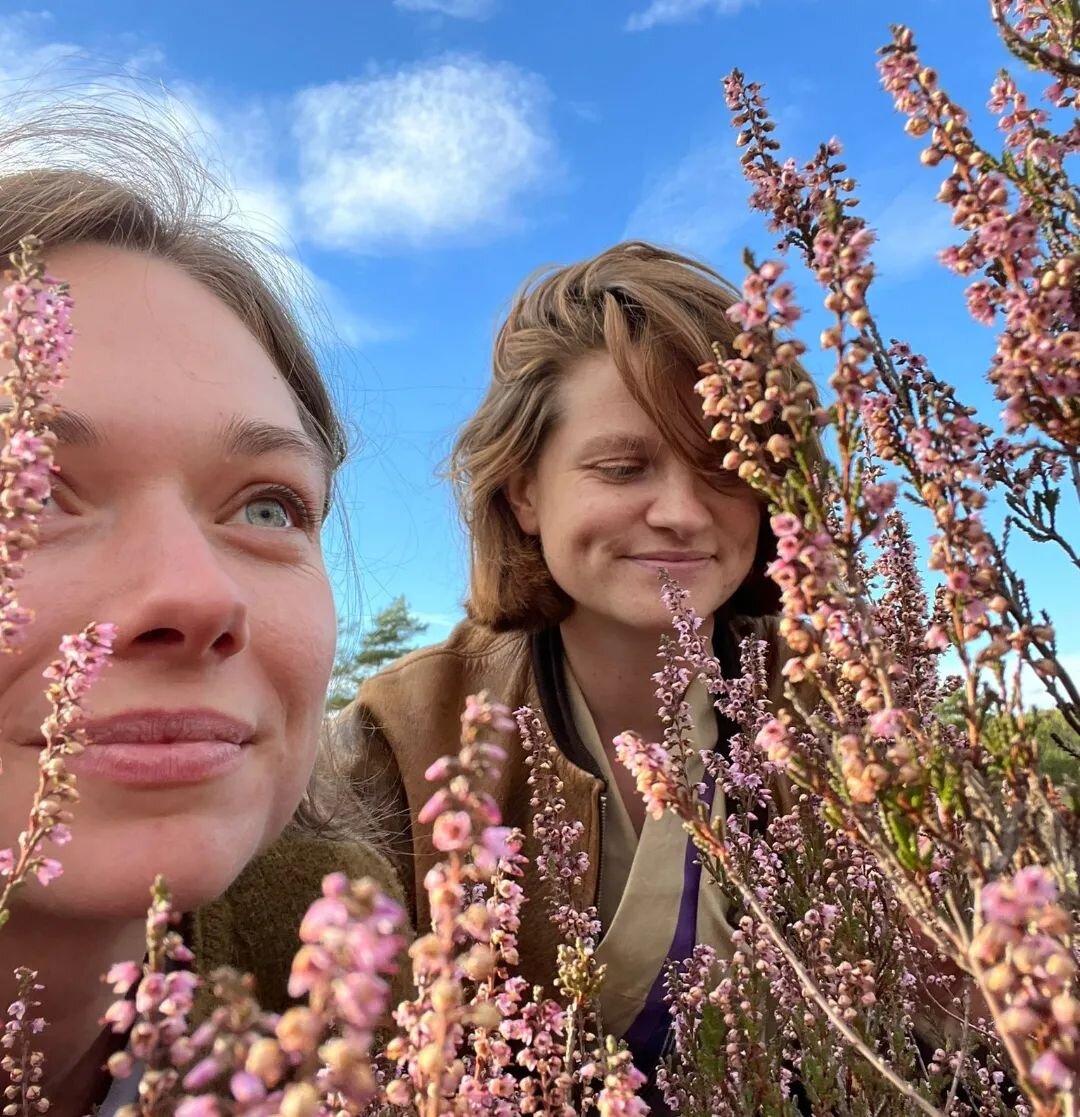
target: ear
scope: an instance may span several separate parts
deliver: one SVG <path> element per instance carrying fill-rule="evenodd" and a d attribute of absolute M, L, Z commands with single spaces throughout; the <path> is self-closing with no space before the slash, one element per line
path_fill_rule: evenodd
<path fill-rule="evenodd" d="M 531 472 L 520 471 L 512 476 L 505 486 L 506 496 L 520 528 L 526 535 L 539 536 L 539 519 L 536 506 L 536 493 L 535 478 Z"/>

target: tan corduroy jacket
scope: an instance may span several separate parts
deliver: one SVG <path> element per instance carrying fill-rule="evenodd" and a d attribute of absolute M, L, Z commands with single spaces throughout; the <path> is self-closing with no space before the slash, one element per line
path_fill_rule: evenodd
<path fill-rule="evenodd" d="M 536 635 L 518 631 L 500 633 L 466 620 L 441 644 L 413 652 L 363 683 L 356 700 L 342 712 L 338 738 L 358 794 L 377 796 L 390 831 L 390 851 L 400 870 L 420 933 L 429 925 L 430 914 L 422 881 L 438 858 L 431 841 L 431 826 L 418 824 L 417 816 L 434 789 L 423 774 L 435 759 L 458 750 L 461 712 L 468 696 L 483 691 L 512 709 L 527 705 L 540 715 L 559 750 L 554 769 L 563 783 L 567 818 L 584 822 L 583 847 L 589 857 L 589 871 L 574 899 L 582 907 L 596 902 L 602 854 L 602 810 L 607 790 L 573 725 L 566 696 L 561 642 L 557 628 Z M 529 861 L 522 884 L 527 898 L 519 935 L 520 975 L 551 990 L 558 935 L 550 920 L 545 890 L 537 879 L 524 750 L 516 738 L 493 792 L 506 825 L 522 829 Z M 738 618 L 726 626 L 728 659 L 717 650 L 727 675 L 739 669 L 730 659 L 735 634 L 775 637 L 775 621 Z"/>

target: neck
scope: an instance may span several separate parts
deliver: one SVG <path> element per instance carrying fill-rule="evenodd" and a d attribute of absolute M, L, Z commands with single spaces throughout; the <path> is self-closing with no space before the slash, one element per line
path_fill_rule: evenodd
<path fill-rule="evenodd" d="M 653 676 L 660 668 L 658 652 L 663 632 L 629 628 L 576 610 L 560 627 L 567 660 L 595 723 L 605 748 L 611 749 L 611 738 L 625 730 L 633 730 L 650 742 L 662 739 L 663 724 L 659 716 Z M 704 621 L 701 632 L 706 639 L 711 637 L 712 617 Z"/>
<path fill-rule="evenodd" d="M 45 1030 L 33 1039 L 34 1048 L 44 1055 L 43 1093 L 52 1103 L 49 1110 L 51 1117 L 79 1117 L 97 1102 L 102 1066 L 109 1049 L 101 1019 L 114 997 L 101 979 L 113 963 L 145 956 L 145 921 L 81 919 L 18 907 L 0 933 L 4 963 L 0 972 L 0 1005 L 7 1006 L 17 998 L 13 967 L 24 966 L 37 972 L 37 983 L 45 987 L 34 996 L 42 1004 L 32 1012 L 48 1021 Z"/>

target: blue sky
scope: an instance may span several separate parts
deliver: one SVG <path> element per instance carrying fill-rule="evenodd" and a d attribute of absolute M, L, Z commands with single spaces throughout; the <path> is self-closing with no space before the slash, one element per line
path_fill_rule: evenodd
<path fill-rule="evenodd" d="M 941 173 L 925 170 L 876 78 L 875 53 L 894 21 L 906 21 L 952 94 L 979 114 L 996 69 L 1005 60 L 981 0 L 310 0 L 309 4 L 232 1 L 52 0 L 45 9 L 8 8 L 0 17 L 0 94 L 133 75 L 147 94 L 167 101 L 199 146 L 237 188 L 246 221 L 267 233 L 300 262 L 321 295 L 338 335 L 325 343 L 337 390 L 359 437 L 342 489 L 355 567 L 345 562 L 341 529 L 335 528 L 330 554 L 343 615 L 359 620 L 403 592 L 439 639 L 457 616 L 465 582 L 464 548 L 446 485 L 436 477 L 454 431 L 479 400 L 488 373 L 488 350 L 499 315 L 522 278 L 541 264 L 577 260 L 627 236 L 648 238 L 698 254 L 738 281 L 742 247 L 769 250 L 761 218 L 747 209 L 719 80 L 733 65 L 765 84 L 787 152 L 802 157 L 832 134 L 842 138 L 869 217 L 881 233 L 875 306 L 888 334 L 905 337 L 989 416 L 996 412 L 982 384 L 992 334 L 965 320 L 960 283 L 937 265 L 934 252 L 950 238 L 947 218 L 933 200 Z M 1054 605 L 1065 651 L 1080 652 L 1076 599 L 1057 601 L 1065 571 L 1028 549 L 1037 599 Z M 803 284 L 803 303 L 817 300 L 816 288 Z M 828 365 L 809 361 L 823 380 Z"/>

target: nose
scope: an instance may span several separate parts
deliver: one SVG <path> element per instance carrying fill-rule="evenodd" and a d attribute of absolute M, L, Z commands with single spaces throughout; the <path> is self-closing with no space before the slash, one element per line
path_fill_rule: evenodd
<path fill-rule="evenodd" d="M 113 658 L 164 660 L 175 665 L 227 659 L 243 650 L 249 642 L 248 608 L 243 590 L 226 567 L 227 553 L 210 539 L 204 523 L 178 499 L 168 500 L 159 496 L 116 524 L 124 539 L 113 558 L 120 572 L 110 602 L 100 603 L 101 618 L 117 622 L 119 630 Z"/>
<path fill-rule="evenodd" d="M 658 475 L 655 489 L 646 511 L 646 521 L 651 527 L 671 533 L 684 540 L 688 540 L 706 531 L 712 526 L 713 518 L 708 501 L 709 486 L 706 481 L 687 465 L 674 462 Z"/>

